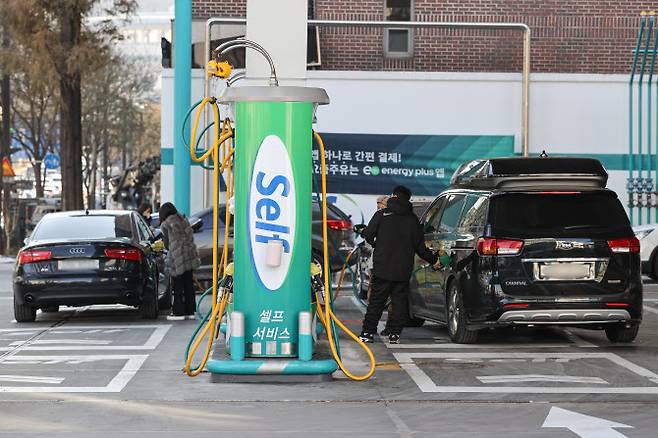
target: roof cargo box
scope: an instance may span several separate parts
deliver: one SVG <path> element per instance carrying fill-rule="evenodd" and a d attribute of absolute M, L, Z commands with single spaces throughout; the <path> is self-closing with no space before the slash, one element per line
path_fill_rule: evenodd
<path fill-rule="evenodd" d="M 487 189 L 516 189 L 569 188 L 603 188 L 607 185 L 608 173 L 597 159 L 585 158 L 556 157 L 546 158 L 515 158 L 500 158 L 477 160 L 466 163 L 459 167 L 452 176 L 451 182 L 453 186 Z"/>

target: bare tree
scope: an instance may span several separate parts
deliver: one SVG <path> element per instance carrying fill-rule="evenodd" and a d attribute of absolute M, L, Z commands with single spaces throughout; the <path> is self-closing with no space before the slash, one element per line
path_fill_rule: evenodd
<path fill-rule="evenodd" d="M 83 207 L 82 187 L 82 78 L 85 73 L 94 72 L 102 68 L 108 56 L 110 43 L 119 36 L 114 21 L 109 20 L 91 25 L 87 25 L 84 20 L 99 3 L 99 0 L 1 0 L 0 5 L 0 17 L 6 29 L 10 31 L 16 44 L 34 52 L 35 58 L 40 64 L 53 66 L 47 73 L 56 75 L 60 102 L 60 125 L 59 134 L 62 158 L 62 201 L 64 209 L 78 209 Z M 137 2 L 133 0 L 113 0 L 102 2 L 107 6 L 102 12 L 108 15 L 128 17 L 135 9 Z"/>
<path fill-rule="evenodd" d="M 34 172 L 36 197 L 40 198 L 44 196 L 45 172 L 42 173 L 42 164 L 47 153 L 55 151 L 58 138 L 58 123 L 59 101 L 54 88 L 45 83 L 43 78 L 34 78 L 28 74 L 22 73 L 14 76 L 13 85 L 13 97 L 12 108 L 14 116 L 14 124 L 13 137 L 27 154 Z"/>
<path fill-rule="evenodd" d="M 104 68 L 96 74 L 85 77 L 83 92 L 83 170 L 82 174 L 87 207 L 95 206 L 98 169 L 101 168 L 102 179 L 107 178 L 109 162 L 120 159 L 122 168 L 126 167 L 135 150 L 140 144 L 145 131 L 145 112 L 149 107 L 145 99 L 153 87 L 155 76 L 138 63 L 118 56 L 111 58 Z M 98 159 L 105 156 L 103 160 Z"/>

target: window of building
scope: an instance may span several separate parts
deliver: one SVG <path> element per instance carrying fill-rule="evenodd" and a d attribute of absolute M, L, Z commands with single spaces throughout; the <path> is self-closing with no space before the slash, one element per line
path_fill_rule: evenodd
<path fill-rule="evenodd" d="M 385 38 L 384 45 L 385 55 L 389 57 L 410 57 L 413 53 L 413 31 L 408 28 L 387 28 L 385 31 Z M 412 0 L 385 0 L 385 9 L 384 13 L 386 21 L 411 21 L 412 13 Z"/>

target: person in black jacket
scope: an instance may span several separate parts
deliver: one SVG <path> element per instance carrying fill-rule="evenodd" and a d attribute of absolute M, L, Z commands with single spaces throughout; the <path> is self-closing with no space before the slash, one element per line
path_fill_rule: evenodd
<path fill-rule="evenodd" d="M 409 282 L 413 268 L 415 253 L 438 269 L 440 263 L 437 256 L 426 247 L 422 227 L 410 204 L 411 191 L 403 186 L 397 186 L 388 200 L 386 208 L 377 211 L 361 234 L 368 243 L 374 247 L 373 262 L 373 274 L 371 280 L 372 292 L 364 319 L 360 339 L 364 342 L 372 342 L 389 295 L 392 301 L 393 312 L 389 316 L 387 326 L 389 333 L 389 342 L 398 344 L 403 325 L 408 317 L 408 304 Z"/>

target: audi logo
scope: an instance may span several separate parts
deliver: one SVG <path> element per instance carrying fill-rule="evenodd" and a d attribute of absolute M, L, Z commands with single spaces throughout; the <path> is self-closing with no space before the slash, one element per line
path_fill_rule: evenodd
<path fill-rule="evenodd" d="M 86 252 L 84 248 L 71 248 L 69 251 L 70 254 L 75 255 L 82 255 Z"/>

